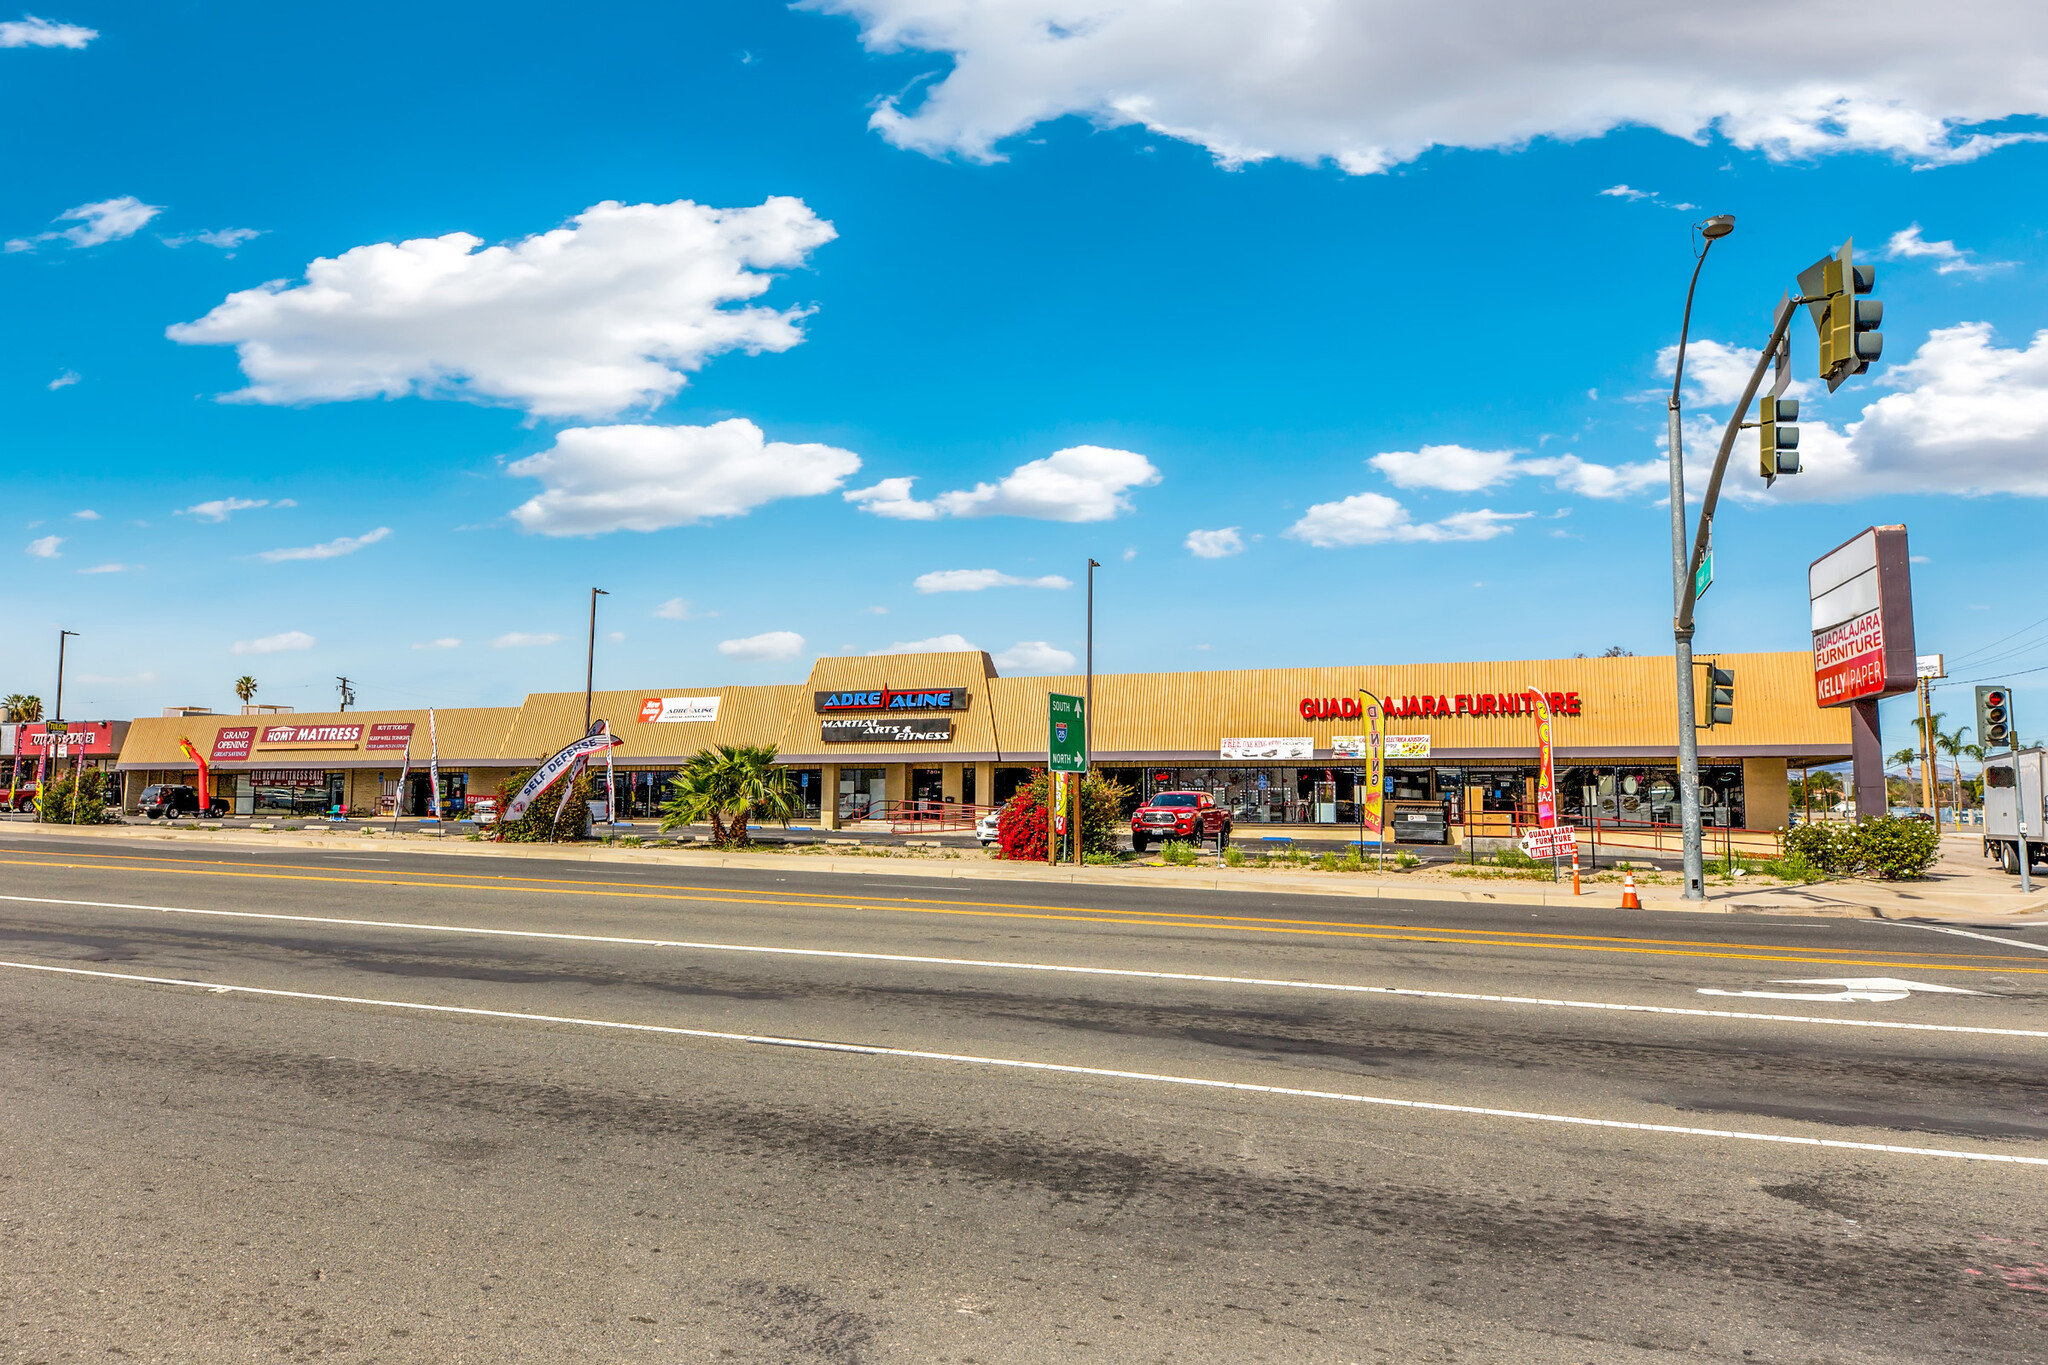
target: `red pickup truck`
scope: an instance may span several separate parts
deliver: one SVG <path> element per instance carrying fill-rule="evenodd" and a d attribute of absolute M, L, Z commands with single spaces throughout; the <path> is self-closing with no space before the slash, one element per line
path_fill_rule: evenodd
<path fill-rule="evenodd" d="M 1194 791 L 1157 792 L 1133 813 L 1131 821 L 1133 851 L 1144 853 L 1153 840 L 1184 839 L 1200 842 L 1215 836 L 1221 847 L 1228 844 L 1232 824 L 1229 813 L 1216 805 L 1208 794 Z"/>

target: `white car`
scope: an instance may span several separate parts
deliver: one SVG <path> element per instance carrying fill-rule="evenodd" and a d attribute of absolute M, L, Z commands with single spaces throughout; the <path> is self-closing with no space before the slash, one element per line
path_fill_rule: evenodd
<path fill-rule="evenodd" d="M 974 833 L 982 847 L 986 848 L 998 842 L 1001 809 L 999 808 L 987 813 L 977 820 Z"/>

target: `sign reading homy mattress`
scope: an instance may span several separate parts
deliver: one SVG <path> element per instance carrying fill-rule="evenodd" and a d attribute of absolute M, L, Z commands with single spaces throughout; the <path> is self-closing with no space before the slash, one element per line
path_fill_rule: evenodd
<path fill-rule="evenodd" d="M 914 689 L 864 689 L 814 692 L 814 709 L 817 714 L 833 714 L 851 712 L 872 712 L 895 713 L 921 711 L 959 711 L 967 709 L 969 694 L 963 688 L 918 688 Z"/>
<path fill-rule="evenodd" d="M 264 727 L 258 741 L 260 747 L 300 749 L 356 749 L 362 739 L 363 727 L 358 724 L 285 724 Z"/>
<path fill-rule="evenodd" d="M 821 739 L 827 743 L 949 743 L 953 737 L 953 721 L 942 718 L 894 719 L 875 717 L 846 718 L 821 721 Z"/>

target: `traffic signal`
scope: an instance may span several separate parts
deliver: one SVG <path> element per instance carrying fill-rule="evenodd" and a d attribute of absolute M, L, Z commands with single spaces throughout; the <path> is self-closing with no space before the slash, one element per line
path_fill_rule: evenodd
<path fill-rule="evenodd" d="M 1798 450 L 1799 430 L 1795 424 L 1799 417 L 1799 402 L 1795 399 L 1767 396 L 1760 400 L 1760 472 L 1768 486 L 1779 474 L 1797 474 L 1800 470 Z"/>
<path fill-rule="evenodd" d="M 1709 696 L 1707 727 L 1732 724 L 1735 695 L 1734 688 L 1735 681 L 1733 671 L 1709 664 L 1708 668 Z"/>
<path fill-rule="evenodd" d="M 1978 686 L 1976 691 L 1977 728 L 1980 742 L 1988 749 L 2013 746 L 2014 724 L 2012 720 L 2009 688 L 2001 686 Z"/>
<path fill-rule="evenodd" d="M 1819 335 L 1819 369 L 1831 392 L 1852 375 L 1864 372 L 1882 353 L 1882 301 L 1859 297 L 1873 292 L 1875 277 L 1874 266 L 1854 263 L 1852 242 L 1845 242 L 1838 252 L 1815 263 L 1797 277 Z"/>

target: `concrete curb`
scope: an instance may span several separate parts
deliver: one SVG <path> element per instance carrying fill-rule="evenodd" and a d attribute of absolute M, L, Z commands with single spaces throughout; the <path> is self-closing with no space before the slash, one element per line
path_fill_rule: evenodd
<path fill-rule="evenodd" d="M 1493 889 L 1390 880 L 1352 881 L 1349 874 L 1306 874 L 1179 868 L 1050 868 L 1040 865 L 808 854 L 759 854 L 606 846 L 498 844 L 356 832 L 345 835 L 322 832 L 260 834 L 222 829 L 181 830 L 128 826 L 77 827 L 21 825 L 21 831 L 79 840 L 110 839 L 265 849 L 294 848 L 329 851 L 400 847 L 407 853 L 461 857 L 508 857 L 550 862 L 805 871 L 967 881 L 974 880 L 1345 897 L 1355 899 L 1537 907 L 1620 908 L 1620 888 L 1609 885 L 1576 897 L 1568 890 L 1506 885 Z M 1929 895 L 1854 882 L 1750 892 L 1731 888 L 1697 906 L 1664 889 L 1638 891 L 1644 911 L 1820 917 L 2001 919 L 2048 911 L 2048 889 L 2030 898 L 1980 893 L 1942 893 L 1939 905 Z"/>

